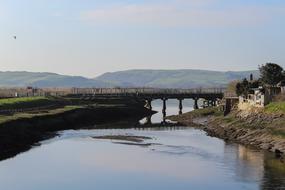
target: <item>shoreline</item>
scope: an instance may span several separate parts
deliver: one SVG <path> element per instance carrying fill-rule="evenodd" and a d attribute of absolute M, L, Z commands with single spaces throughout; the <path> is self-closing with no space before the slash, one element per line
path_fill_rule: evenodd
<path fill-rule="evenodd" d="M 237 112 L 228 117 L 223 116 L 215 110 L 210 110 L 206 109 L 200 113 L 193 111 L 193 113 L 189 112 L 181 115 L 169 116 L 168 119 L 175 121 L 188 126 L 204 130 L 209 136 L 216 137 L 224 140 L 233 142 L 241 144 L 247 146 L 251 146 L 261 150 L 265 150 L 276 153 L 276 156 L 282 157 L 285 152 L 285 137 L 278 135 L 274 135 L 270 128 L 268 130 L 266 120 L 263 124 L 261 121 L 269 118 L 262 118 L 266 115 L 259 114 L 255 114 L 256 119 L 251 115 L 241 119 Z M 279 122 L 274 120 L 273 122 Z M 268 121 L 269 123 L 272 121 Z"/>
<path fill-rule="evenodd" d="M 58 131 L 73 129 L 96 129 L 95 125 L 105 123 L 117 121 L 124 119 L 133 118 L 140 119 L 146 116 L 156 113 L 141 106 L 137 106 L 139 107 L 123 105 L 106 105 L 100 106 L 85 107 L 81 106 L 48 114 L 36 115 L 29 117 L 18 118 L 0 123 L 0 161 L 13 157 L 22 152 L 24 152 L 30 149 L 34 146 L 37 146 L 40 141 L 46 140 L 56 136 Z"/>

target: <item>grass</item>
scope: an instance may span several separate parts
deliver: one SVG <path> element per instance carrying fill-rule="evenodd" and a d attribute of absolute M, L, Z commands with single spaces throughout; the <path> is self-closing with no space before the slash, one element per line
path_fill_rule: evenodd
<path fill-rule="evenodd" d="M 166 118 L 172 120 L 177 121 L 192 120 L 194 118 L 204 117 L 212 115 L 212 116 L 216 116 L 218 117 L 223 115 L 223 112 L 218 109 L 220 108 L 216 107 L 209 107 L 207 108 L 206 108 L 194 110 L 190 112 L 180 115 L 169 116 Z"/>
<path fill-rule="evenodd" d="M 216 107 L 208 107 L 210 108 L 199 109 L 195 110 L 191 112 L 190 112 L 194 117 L 205 116 L 213 115 L 215 116 L 219 116 L 223 114 L 222 111 L 218 110 L 220 109 Z"/>
<path fill-rule="evenodd" d="M 223 122 L 224 121 L 227 123 L 231 123 L 236 121 L 237 120 L 233 117 L 231 116 L 227 116 L 223 118 Z"/>
<path fill-rule="evenodd" d="M 10 98 L 0 99 L 0 125 L 6 122 L 15 120 L 19 119 L 30 118 L 37 116 L 51 115 L 61 113 L 83 107 L 94 106 L 94 102 L 84 101 L 79 100 L 81 99 L 72 99 L 64 97 L 25 97 L 19 98 Z M 96 104 L 96 107 L 115 107 L 120 106 L 120 104 Z"/>
<path fill-rule="evenodd" d="M 57 98 L 53 97 L 22 97 L 18 98 L 12 98 L 0 99 L 0 111 L 11 110 L 16 110 L 21 109 L 25 111 L 7 115 L 6 114 L 0 115 L 0 124 L 10 121 L 19 119 L 28 118 L 32 118 L 36 116 L 51 115 L 61 113 L 72 110 L 83 106 L 64 106 L 64 99 Z M 30 111 L 28 112 L 24 110 L 27 109 L 31 109 L 35 111 Z"/>
<path fill-rule="evenodd" d="M 33 108 L 46 106 L 53 105 L 57 103 L 59 103 L 59 99 L 54 98 L 50 97 L 22 97 L 20 98 L 12 98 L 0 99 L 0 109 L 5 110 L 14 109 L 18 109 Z"/>
<path fill-rule="evenodd" d="M 45 100 L 49 98 L 43 97 L 21 97 L 19 98 L 10 98 L 0 99 L 0 106 L 6 104 L 12 104 L 24 102 L 30 102 L 39 100 L 43 100 L 43 99 Z"/>
<path fill-rule="evenodd" d="M 0 115 L 0 124 L 10 121 L 16 120 L 19 119 L 32 118 L 38 116 L 53 115 L 66 112 L 67 111 L 75 110 L 76 109 L 84 107 L 82 106 L 64 106 L 66 107 L 51 110 L 44 112 L 32 113 L 18 113 L 11 115 Z"/>
<path fill-rule="evenodd" d="M 265 107 L 265 112 L 268 113 L 285 113 L 285 101 L 281 101 L 283 102 L 273 102 L 269 104 Z"/>

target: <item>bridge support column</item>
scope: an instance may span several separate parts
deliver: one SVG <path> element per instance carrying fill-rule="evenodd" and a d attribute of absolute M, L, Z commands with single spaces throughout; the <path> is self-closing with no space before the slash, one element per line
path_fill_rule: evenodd
<path fill-rule="evenodd" d="M 183 99 L 178 99 L 179 101 L 179 113 L 181 116 L 183 109 Z"/>
<path fill-rule="evenodd" d="M 213 106 L 215 106 L 216 108 L 217 104 L 217 99 L 214 99 L 213 102 Z"/>
<path fill-rule="evenodd" d="M 162 99 L 163 103 L 163 107 L 162 111 L 164 119 L 166 116 L 166 107 L 167 109 L 166 104 L 167 98 L 164 98 Z"/>
<path fill-rule="evenodd" d="M 194 98 L 194 107 L 195 111 L 197 109 L 199 109 L 198 102 L 199 99 L 198 98 Z"/>

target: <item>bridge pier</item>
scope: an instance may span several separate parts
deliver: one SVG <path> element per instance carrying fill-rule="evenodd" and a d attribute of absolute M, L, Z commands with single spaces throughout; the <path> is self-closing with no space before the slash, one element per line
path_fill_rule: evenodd
<path fill-rule="evenodd" d="M 179 101 L 179 115 L 181 115 L 183 110 L 183 99 L 178 99 Z"/>
<path fill-rule="evenodd" d="M 167 110 L 166 104 L 167 98 L 162 98 L 163 104 L 163 110 L 162 108 L 163 118 L 167 117 L 166 116 L 166 108 Z"/>
<path fill-rule="evenodd" d="M 213 101 L 213 105 L 214 107 L 217 106 L 217 99 L 214 99 Z"/>
<path fill-rule="evenodd" d="M 194 110 L 199 109 L 198 102 L 199 99 L 198 98 L 194 98 Z"/>
<path fill-rule="evenodd" d="M 210 105 L 211 107 L 215 107 L 216 105 L 217 100 L 215 99 L 211 99 L 210 101 Z"/>

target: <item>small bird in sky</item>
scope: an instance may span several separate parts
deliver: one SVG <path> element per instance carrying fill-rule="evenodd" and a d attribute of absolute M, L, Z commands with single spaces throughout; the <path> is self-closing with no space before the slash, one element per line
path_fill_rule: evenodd
<path fill-rule="evenodd" d="M 16 41 L 17 37 L 17 36 L 13 36 L 13 37 Z"/>

